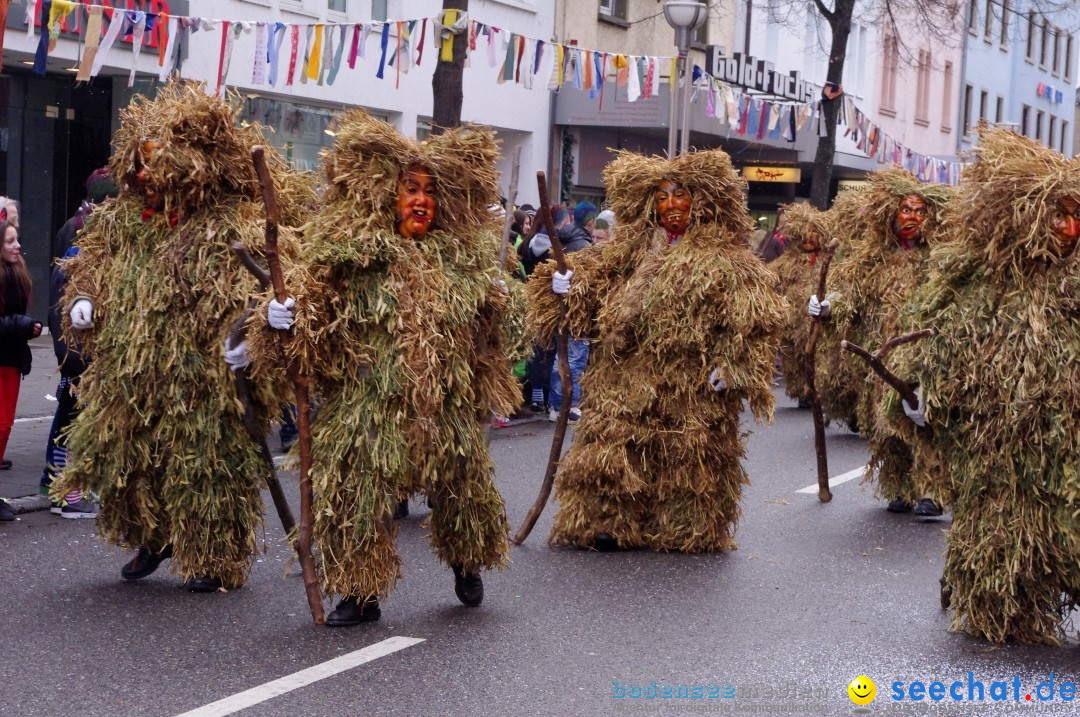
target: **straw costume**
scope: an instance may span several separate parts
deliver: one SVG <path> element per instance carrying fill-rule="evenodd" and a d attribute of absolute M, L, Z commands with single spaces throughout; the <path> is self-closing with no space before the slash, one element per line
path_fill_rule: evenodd
<path fill-rule="evenodd" d="M 843 235 L 844 255 L 834 260 L 827 283 L 830 314 L 822 330 L 822 350 L 840 351 L 840 339 L 858 344 L 871 351 L 900 333 L 900 308 L 926 277 L 930 250 L 940 235 L 940 214 L 950 195 L 949 188 L 938 185 L 921 185 L 912 174 L 895 167 L 870 175 L 868 187 L 857 195 L 864 203 L 860 211 L 837 217 L 837 230 Z M 876 478 L 876 492 L 890 502 L 889 511 L 909 512 L 927 491 L 925 485 L 917 485 L 910 445 L 878 408 L 883 394 L 891 389 L 873 375 L 860 359 L 845 352 L 844 360 L 859 369 L 851 375 L 858 391 L 856 415 L 860 432 L 868 439 L 871 456 L 865 480 Z M 816 299 L 811 298 L 811 313 Z"/>
<path fill-rule="evenodd" d="M 390 517 L 400 497 L 422 490 L 432 500 L 431 539 L 439 558 L 454 569 L 459 599 L 472 606 L 482 599 L 481 569 L 504 566 L 508 552 L 508 526 L 483 432 L 492 411 L 508 416 L 522 398 L 512 371 L 511 340 L 504 315 L 524 312 L 498 280 L 499 235 L 489 206 L 498 201 L 495 164 L 498 149 L 490 132 L 472 128 L 452 129 L 419 145 L 390 126 L 358 110 L 343 115 L 336 128 L 336 140 L 325 161 L 326 189 L 322 210 L 306 228 L 305 263 L 284 266 L 285 280 L 297 303 L 290 351 L 314 384 L 320 403 L 312 424 L 313 463 L 311 473 L 315 495 L 314 541 L 321 554 L 322 590 L 345 597 L 328 619 L 329 625 L 347 625 L 379 618 L 377 598 L 391 593 L 400 572 Z M 248 339 L 258 369 L 280 371 L 275 337 L 265 330 L 253 330 Z M 416 172 L 432 185 L 419 232 L 416 211 L 400 202 Z"/>
<path fill-rule="evenodd" d="M 832 236 L 831 215 L 803 202 L 782 206 L 780 227 L 785 239 L 786 251 L 769 266 L 777 273 L 782 293 L 788 301 L 780 347 L 781 355 L 780 370 L 783 377 L 785 394 L 802 404 L 809 400 L 810 387 L 806 379 L 806 350 L 813 322 L 807 318 L 804 305 L 805 297 L 815 292 L 819 277 L 821 251 Z"/>
<path fill-rule="evenodd" d="M 952 502 L 953 512 L 943 584 L 943 598 L 951 592 L 953 627 L 998 643 L 1007 640 L 1055 644 L 1064 637 L 1064 626 L 1080 595 L 1080 424 L 1080 266 L 1075 247 L 1080 227 L 1080 164 L 1013 132 L 982 127 L 973 165 L 968 169 L 947 221 L 949 241 L 933 248 L 931 273 L 912 301 L 908 328 L 936 328 L 937 335 L 894 353 L 894 373 L 919 385 L 930 437 L 915 444 L 921 453 L 945 466 L 939 491 Z M 911 433 L 915 425 L 903 417 L 900 398 L 888 394 L 886 409 Z"/>
<path fill-rule="evenodd" d="M 572 336 L 594 339 L 592 361 L 583 380 L 582 417 L 577 424 L 575 441 L 559 467 L 554 488 L 560 505 L 550 540 L 554 544 L 606 550 L 644 546 L 654 550 L 696 552 L 732 549 L 742 486 L 748 480 L 740 462 L 745 450 L 738 417 L 745 399 L 758 420 L 771 420 L 773 405 L 771 385 L 785 306 L 777 291 L 776 277 L 742 242 L 753 228 L 743 205 L 746 186 L 722 150 L 684 154 L 673 161 L 623 152 L 605 170 L 605 183 L 621 227 L 615 239 L 566 257 L 573 272 L 566 297 L 568 327 Z M 536 338 L 551 337 L 558 328 L 561 298 L 552 293 L 554 264 L 539 265 L 529 283 L 531 325 Z"/>
<path fill-rule="evenodd" d="M 121 573 L 127 579 L 144 578 L 171 554 L 171 567 L 191 590 L 201 592 L 244 586 L 256 548 L 256 533 L 261 524 L 260 484 L 268 470 L 244 428 L 233 379 L 221 359 L 223 340 L 253 287 L 251 277 L 231 254 L 230 245 L 237 241 L 258 256 L 263 212 L 249 150 L 262 139 L 256 127 L 238 128 L 234 111 L 225 100 L 211 97 L 198 84 L 164 86 L 155 100 L 138 99 L 122 112 L 109 170 L 122 186 L 121 196 L 93 211 L 78 239 L 79 254 L 67 263 L 65 335 L 77 338 L 90 362 L 80 384 L 79 398 L 84 406 L 68 435 L 70 461 L 53 489 L 55 496 L 77 487 L 98 494 L 102 505 L 96 526 L 102 539 L 140 550 Z M 83 307 L 92 306 L 92 329 L 72 331 Z M 269 399 L 265 386 L 255 393 Z M 282 206 L 291 204 L 286 191 Z"/>

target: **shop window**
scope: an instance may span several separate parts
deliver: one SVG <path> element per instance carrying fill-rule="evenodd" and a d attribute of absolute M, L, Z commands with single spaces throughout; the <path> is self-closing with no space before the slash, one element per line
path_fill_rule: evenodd
<path fill-rule="evenodd" d="M 999 42 L 1003 47 L 1007 47 L 1009 42 L 1009 30 L 1012 11 L 1010 5 L 1010 0 L 1003 0 L 1002 7 L 1002 13 Z"/>
<path fill-rule="evenodd" d="M 952 88 L 954 77 L 954 70 L 952 62 L 944 62 L 944 69 L 941 125 L 943 131 L 947 131 L 951 130 L 952 123 L 951 108 Z"/>
<path fill-rule="evenodd" d="M 624 21 L 628 21 L 628 0 L 599 0 L 599 9 L 600 15 Z"/>
<path fill-rule="evenodd" d="M 1034 62 L 1035 48 L 1035 37 L 1038 29 L 1036 24 L 1034 11 L 1029 11 L 1027 17 L 1026 57 L 1029 62 Z"/>

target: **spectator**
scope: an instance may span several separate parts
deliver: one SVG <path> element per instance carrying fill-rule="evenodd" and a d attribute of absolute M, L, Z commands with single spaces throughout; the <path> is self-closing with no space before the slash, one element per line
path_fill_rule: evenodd
<path fill-rule="evenodd" d="M 4 218 L 17 232 L 20 228 L 18 206 L 16 200 L 6 197 L 0 196 L 0 218 Z"/>
<path fill-rule="evenodd" d="M 519 208 L 525 215 L 526 218 L 522 230 L 522 236 L 527 238 L 531 236 L 534 224 L 536 220 L 536 209 L 530 204 L 524 204 Z"/>
<path fill-rule="evenodd" d="M 53 480 L 67 464 L 66 429 L 78 414 L 77 392 L 79 379 L 86 366 L 79 351 L 66 343 L 62 333 L 62 310 L 61 301 L 67 278 L 64 266 L 65 260 L 76 255 L 78 251 L 75 241 L 78 232 L 83 228 L 86 218 L 96 207 L 107 199 L 118 195 L 119 189 L 109 176 L 105 168 L 93 171 L 86 183 L 87 195 L 75 215 L 71 217 L 57 233 L 54 253 L 61 258 L 53 267 L 50 278 L 48 323 L 61 376 L 57 389 L 57 406 L 46 447 L 45 464 L 40 481 L 40 493 L 48 495 Z M 67 493 L 63 501 L 52 501 L 51 512 L 66 518 L 96 518 L 98 507 L 77 488 Z"/>
<path fill-rule="evenodd" d="M 591 233 L 595 228 L 595 222 L 598 212 L 594 204 L 582 201 L 576 205 L 573 212 L 573 222 L 565 221 L 561 226 L 557 226 L 557 233 L 565 253 L 578 251 L 594 246 Z M 568 344 L 568 354 L 572 379 L 570 421 L 574 422 L 578 420 L 581 414 L 578 408 L 581 398 L 580 380 L 588 361 L 589 343 L 587 339 L 570 337 Z M 562 404 L 562 384 L 558 371 L 557 360 L 552 362 L 549 395 L 549 420 L 556 421 Z"/>
<path fill-rule="evenodd" d="M 616 221 L 614 213 L 611 209 L 601 211 L 597 216 L 596 226 L 600 227 L 602 222 L 606 223 L 608 239 L 613 238 L 616 225 Z"/>
<path fill-rule="evenodd" d="M 0 220 L 0 325 L 0 468 L 11 469 L 11 461 L 3 458 L 13 424 L 22 375 L 28 374 L 31 366 L 31 353 L 27 341 L 40 335 L 43 326 L 24 313 L 28 310 L 31 288 L 31 282 L 27 268 L 20 252 L 21 248 L 15 226 L 7 221 L 6 214 Z M 14 510 L 5 502 L 0 499 L 0 521 L 14 521 Z M 9 204 L 2 208 L 8 209 L 13 205 Z"/>
<path fill-rule="evenodd" d="M 534 344 L 533 353 L 527 364 L 527 374 L 530 391 L 530 400 L 527 409 L 535 414 L 547 414 L 550 389 L 551 368 L 554 364 L 555 354 L 554 348 L 544 348 L 552 346 L 553 340 Z M 534 215 L 530 233 L 518 251 L 526 277 L 532 274 L 536 266 L 550 258 L 551 241 L 540 219 Z M 550 210 L 556 227 L 563 226 L 571 222 L 569 211 L 560 205 L 552 205 Z"/>

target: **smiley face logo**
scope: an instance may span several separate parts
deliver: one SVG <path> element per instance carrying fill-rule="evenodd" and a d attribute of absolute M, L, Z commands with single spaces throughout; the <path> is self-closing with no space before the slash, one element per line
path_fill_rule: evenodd
<path fill-rule="evenodd" d="M 866 705 L 873 701 L 876 695 L 876 686 L 874 682 L 865 676 L 860 675 L 851 682 L 848 687 L 848 694 L 853 703 L 860 706 Z"/>

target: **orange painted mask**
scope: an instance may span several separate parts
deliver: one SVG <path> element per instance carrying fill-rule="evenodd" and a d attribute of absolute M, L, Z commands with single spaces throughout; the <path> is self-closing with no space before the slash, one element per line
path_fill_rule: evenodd
<path fill-rule="evenodd" d="M 1067 258 L 1073 251 L 1080 236 L 1080 202 L 1071 197 L 1059 197 L 1055 202 L 1055 206 L 1051 216 L 1051 228 L 1054 240 L 1054 252 L 1060 258 Z"/>
<path fill-rule="evenodd" d="M 913 194 L 905 197 L 900 203 L 892 225 L 893 234 L 903 244 L 910 246 L 918 243 L 922 235 L 922 227 L 927 217 L 928 212 L 926 202 L 922 197 Z"/>
<path fill-rule="evenodd" d="M 164 144 L 159 141 L 149 140 L 142 143 L 139 154 L 140 166 L 137 177 L 145 202 L 148 208 L 158 211 L 164 209 L 164 197 L 153 183 L 146 162 L 162 150 Z"/>
<path fill-rule="evenodd" d="M 413 166 L 402 174 L 397 185 L 397 199 L 396 204 L 397 230 L 400 235 L 408 239 L 423 239 L 430 229 L 433 223 L 437 206 L 436 183 L 429 170 L 420 166 Z"/>
<path fill-rule="evenodd" d="M 690 217 L 692 202 L 691 194 L 688 189 L 669 180 L 664 180 L 655 193 L 656 210 L 660 223 L 670 235 L 677 237 L 685 233 Z"/>

